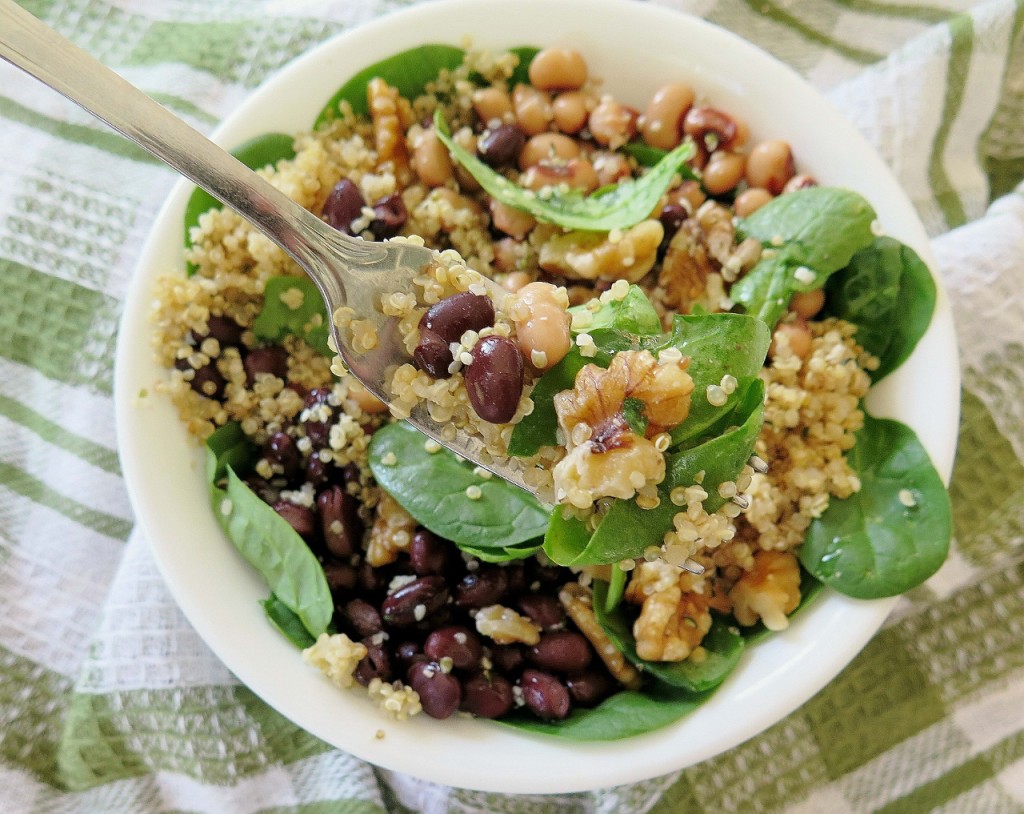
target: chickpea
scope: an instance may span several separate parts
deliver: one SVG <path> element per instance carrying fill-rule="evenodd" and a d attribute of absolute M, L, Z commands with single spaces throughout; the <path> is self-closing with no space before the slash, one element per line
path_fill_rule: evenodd
<path fill-rule="evenodd" d="M 508 92 L 501 88 L 491 87 L 478 89 L 472 93 L 472 103 L 474 110 L 482 123 L 486 125 L 493 121 L 507 122 L 513 115 L 513 104 Z"/>
<path fill-rule="evenodd" d="M 515 323 L 517 340 L 524 357 L 540 370 L 546 370 L 559 362 L 568 352 L 571 346 L 570 323 L 569 314 L 557 297 L 557 288 L 549 283 L 534 282 L 523 287 L 518 293 L 516 300 L 509 309 Z"/>
<path fill-rule="evenodd" d="M 524 253 L 525 244 L 510 237 L 506 237 L 496 241 L 493 246 L 494 256 L 493 266 L 498 270 L 513 275 L 520 268 Z M 525 282 L 517 286 L 515 290 L 522 286 Z M 509 287 L 507 280 L 504 286 Z"/>
<path fill-rule="evenodd" d="M 641 120 L 641 132 L 645 141 L 653 147 L 669 150 L 678 145 L 682 138 L 682 123 L 694 100 L 694 92 L 687 84 L 671 83 L 660 88 L 654 95 L 649 103 Z"/>
<path fill-rule="evenodd" d="M 520 270 L 509 272 L 502 282 L 503 287 L 509 292 L 514 294 L 518 292 L 532 281 L 532 277 L 528 272 Z"/>
<path fill-rule="evenodd" d="M 691 216 L 707 199 L 706 195 L 698 182 L 690 179 L 686 179 L 679 186 L 671 190 L 668 195 L 669 203 L 677 203 L 683 206 Z"/>
<path fill-rule="evenodd" d="M 582 158 L 575 158 L 568 161 L 563 164 L 541 163 L 527 169 L 520 179 L 520 184 L 529 189 L 536 191 L 546 187 L 556 187 L 564 183 L 571 188 L 580 189 L 586 192 L 591 192 L 598 188 L 599 184 L 598 176 L 589 160 Z"/>
<path fill-rule="evenodd" d="M 759 187 L 749 187 L 736 197 L 734 203 L 734 210 L 736 215 L 740 217 L 746 217 L 773 199 L 774 196 L 767 190 Z"/>
<path fill-rule="evenodd" d="M 429 187 L 440 187 L 452 178 L 453 168 L 447 149 L 437 136 L 433 129 L 422 130 L 414 139 L 413 146 L 412 166 L 421 181 Z"/>
<path fill-rule="evenodd" d="M 519 154 L 518 161 L 520 169 L 525 170 L 542 162 L 557 159 L 567 160 L 578 157 L 581 151 L 577 142 L 567 136 L 557 133 L 546 132 L 531 137 L 525 144 Z"/>
<path fill-rule="evenodd" d="M 775 329 L 769 351 L 769 356 L 774 358 L 777 354 L 780 345 L 786 345 L 793 354 L 802 359 L 806 359 L 810 352 L 812 343 L 812 337 L 805 320 L 799 318 L 793 322 L 779 324 Z"/>
<path fill-rule="evenodd" d="M 353 378 L 346 379 L 349 389 L 348 395 L 364 413 L 370 415 L 379 414 L 388 410 L 387 405 L 375 396 L 359 382 Z"/>
<path fill-rule="evenodd" d="M 631 177 L 632 169 L 628 159 L 620 153 L 600 151 L 592 154 L 591 161 L 596 172 L 600 186 L 604 186 L 616 183 L 620 180 Z"/>
<path fill-rule="evenodd" d="M 510 207 L 494 199 L 490 200 L 490 208 L 493 226 L 498 230 L 518 240 L 523 240 L 536 225 L 536 219 L 528 213 Z"/>
<path fill-rule="evenodd" d="M 547 131 L 553 116 L 550 95 L 529 85 L 517 84 L 513 91 L 512 99 L 514 112 L 519 126 L 528 137 Z"/>
<path fill-rule="evenodd" d="M 556 47 L 548 47 L 539 51 L 531 61 L 528 71 L 530 82 L 536 88 L 543 90 L 578 90 L 587 80 L 587 66 L 583 57 L 579 52 L 572 49 Z"/>
<path fill-rule="evenodd" d="M 746 178 L 750 186 L 765 188 L 774 195 L 781 194 L 787 182 L 796 174 L 791 147 L 787 142 L 780 140 L 772 140 L 759 143 L 751 151 L 747 159 Z"/>
<path fill-rule="evenodd" d="M 745 155 L 728 151 L 715 151 L 711 156 L 703 172 L 703 183 L 706 190 L 713 195 L 721 195 L 734 189 L 743 178 L 745 166 Z"/>
<path fill-rule="evenodd" d="M 789 310 L 793 312 L 799 317 L 805 319 L 810 319 L 817 315 L 825 305 L 825 294 L 824 290 L 819 288 L 809 291 L 795 293 L 790 301 Z"/>
<path fill-rule="evenodd" d="M 785 193 L 817 186 L 817 181 L 812 176 L 804 174 L 798 174 L 789 179 L 784 186 L 783 191 Z"/>
<path fill-rule="evenodd" d="M 610 97 L 604 97 L 590 114 L 588 121 L 591 133 L 595 141 L 612 149 L 616 149 L 626 143 L 636 134 L 637 120 L 637 112 Z"/>
<path fill-rule="evenodd" d="M 569 134 L 576 134 L 586 125 L 589 113 L 588 109 L 587 98 L 581 91 L 570 91 L 558 94 L 554 99 L 552 104 L 553 118 L 555 125 L 559 131 Z"/>

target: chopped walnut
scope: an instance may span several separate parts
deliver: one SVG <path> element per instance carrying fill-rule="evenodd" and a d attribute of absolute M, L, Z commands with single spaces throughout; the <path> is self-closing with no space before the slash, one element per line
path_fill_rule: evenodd
<path fill-rule="evenodd" d="M 660 561 L 639 563 L 634 570 L 625 594 L 626 601 L 642 605 L 641 612 L 634 625 L 633 631 L 637 646 L 637 653 L 641 658 L 652 661 L 683 661 L 698 647 L 712 625 L 707 599 L 699 588 L 703 589 L 705 581 L 679 568 Z"/>
<path fill-rule="evenodd" d="M 367 649 L 363 644 L 352 641 L 347 635 L 322 633 L 313 645 L 303 650 L 303 657 L 306 662 L 322 671 L 332 683 L 341 688 L 348 688 L 354 685 L 354 671 L 359 662 L 367 656 Z"/>
<path fill-rule="evenodd" d="M 649 439 L 684 420 L 688 413 L 693 383 L 686 371 L 688 358 L 659 361 L 648 351 L 626 351 L 616 355 L 608 369 L 588 364 L 577 375 L 573 390 L 557 394 L 554 399 L 559 425 L 566 435 L 568 455 L 555 466 L 553 473 L 555 489 L 559 500 L 586 509 L 599 497 L 630 498 L 647 485 L 659 483 L 665 476 L 664 456 Z M 636 399 L 642 402 L 648 425 L 643 437 L 633 432 L 623 413 L 625 399 Z"/>
<path fill-rule="evenodd" d="M 367 686 L 368 694 L 381 710 L 397 720 L 404 720 L 422 711 L 419 694 L 409 686 L 397 681 L 388 684 L 378 677 L 374 677 Z"/>
<path fill-rule="evenodd" d="M 709 277 L 714 270 L 713 266 L 701 241 L 698 225 L 693 219 L 686 219 L 669 243 L 658 278 L 662 302 L 671 309 L 683 313 L 688 313 L 704 291 Z"/>
<path fill-rule="evenodd" d="M 610 233 L 574 231 L 563 235 L 554 235 L 543 244 L 540 251 L 539 266 L 546 271 L 573 279 L 597 280 L 595 279 L 638 281 L 650 271 L 657 259 L 657 250 L 664 235 L 664 228 L 658 220 L 645 220 L 620 233 Z"/>
<path fill-rule="evenodd" d="M 629 663 L 603 630 L 594 613 L 590 591 L 577 583 L 566 583 L 559 592 L 559 599 L 567 614 L 591 644 L 614 678 L 627 688 L 638 689 L 641 683 L 640 673 Z"/>
<path fill-rule="evenodd" d="M 742 576 L 729 593 L 729 597 L 733 604 L 733 612 L 737 621 L 746 627 L 754 624 L 760 619 L 769 630 L 777 631 L 785 629 L 789 623 L 788 615 L 794 611 L 800 602 L 800 570 L 795 556 L 789 552 L 769 551 L 758 551 L 754 556 L 754 569 Z"/>
<path fill-rule="evenodd" d="M 731 212 L 723 205 L 710 199 L 699 207 L 695 216 L 703 232 L 703 239 L 709 255 L 723 265 L 727 263 L 734 248 L 736 234 Z"/>
<path fill-rule="evenodd" d="M 477 613 L 475 620 L 476 629 L 480 634 L 488 637 L 498 644 L 509 644 L 517 642 L 529 645 L 537 644 L 540 640 L 540 627 L 526 617 L 507 607 L 497 604 L 481 608 Z"/>
<path fill-rule="evenodd" d="M 397 89 L 387 84 L 385 80 L 378 77 L 370 80 L 367 86 L 367 102 L 373 125 L 374 143 L 377 154 L 377 168 L 389 163 L 397 176 L 409 176 L 409 157 L 404 132 L 412 120 L 412 112 L 408 101 L 403 98 Z"/>
<path fill-rule="evenodd" d="M 373 567 L 378 567 L 392 563 L 398 558 L 399 551 L 407 549 L 416 528 L 416 521 L 387 493 L 382 492 L 380 501 L 377 506 L 375 519 L 369 535 L 366 551 L 366 562 Z"/>

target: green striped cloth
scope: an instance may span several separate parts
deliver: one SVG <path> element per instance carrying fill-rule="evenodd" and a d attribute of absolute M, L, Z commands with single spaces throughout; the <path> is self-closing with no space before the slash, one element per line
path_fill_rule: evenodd
<path fill-rule="evenodd" d="M 964 373 L 963 422 L 953 486 L 957 546 L 946 568 L 908 598 L 860 656 L 821 694 L 762 735 L 704 764 L 638 785 L 559 797 L 515 797 L 454 790 L 374 769 L 300 731 L 256 699 L 207 650 L 173 603 L 133 522 L 115 452 L 111 364 L 120 305 L 142 242 L 175 176 L 59 97 L 0 63 L 0 579 L 0 808 L 1 812 L 240 812 L 608 812 L 1023 812 L 1024 804 L 1024 297 L 1024 187 L 1014 188 L 1024 174 L 1024 6 L 1006 0 L 664 0 L 739 33 L 789 63 L 829 94 L 887 159 L 908 191 L 930 232 L 956 309 Z M 270 73 L 319 41 L 404 4 L 393 0 L 21 0 L 24 6 L 199 128 L 208 131 Z"/>

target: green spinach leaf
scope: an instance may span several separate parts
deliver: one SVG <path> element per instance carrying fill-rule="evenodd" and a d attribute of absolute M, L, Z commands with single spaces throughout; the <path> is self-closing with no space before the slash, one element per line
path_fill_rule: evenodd
<path fill-rule="evenodd" d="M 928 268 L 913 249 L 890 237 L 877 237 L 870 246 L 857 252 L 844 270 L 832 276 L 827 283 L 827 313 L 858 325 L 856 340 L 865 350 L 879 358 L 880 368 L 869 372 L 873 382 L 877 382 L 896 369 L 907 359 L 930 324 L 936 301 L 936 287 Z"/>
<path fill-rule="evenodd" d="M 492 563 L 502 563 L 527 558 L 536 554 L 542 547 L 542 540 L 538 539 L 523 544 L 501 548 L 477 547 L 465 544 L 458 545 L 459 549 L 465 553 L 474 556 L 482 561 Z"/>
<path fill-rule="evenodd" d="M 217 486 L 227 477 L 228 467 L 246 475 L 258 459 L 258 449 L 243 432 L 238 422 L 230 422 L 215 430 L 208 438 L 205 445 L 206 464 L 205 469 L 208 485 Z"/>
<path fill-rule="evenodd" d="M 660 505 L 652 509 L 641 509 L 634 500 L 616 500 L 591 536 L 583 523 L 575 518 L 564 518 L 561 511 L 553 511 L 543 549 L 550 559 L 561 565 L 572 566 L 612 563 L 640 557 L 648 546 L 661 545 L 665 531 L 672 528 L 672 517 L 684 509 L 671 503 L 670 492 L 677 487 L 694 485 L 697 473 L 704 471 L 703 485 L 709 495 L 703 504 L 708 511 L 714 511 L 724 502 L 717 492 L 717 485 L 724 481 L 734 480 L 750 456 L 762 423 L 764 386 L 760 380 L 754 380 L 744 393 L 742 402 L 735 410 L 744 419 L 737 427 L 692 448 L 666 455 L 666 478 L 659 486 Z"/>
<path fill-rule="evenodd" d="M 529 66 L 534 56 L 541 50 L 533 46 L 519 46 L 507 50 L 517 56 L 519 60 L 518 64 L 508 81 L 509 88 L 513 88 L 517 84 L 529 84 Z"/>
<path fill-rule="evenodd" d="M 371 79 L 379 77 L 397 89 L 404 98 L 411 100 L 423 93 L 426 84 L 436 79 L 440 71 L 454 69 L 461 64 L 465 53 L 462 49 L 448 45 L 428 44 L 415 47 L 393 55 L 360 71 L 345 83 L 331 98 L 320 112 L 314 124 L 314 130 L 337 117 L 340 103 L 347 101 L 356 115 L 368 115 L 367 86 Z"/>
<path fill-rule="evenodd" d="M 611 696 L 596 707 L 588 709 L 576 708 L 563 721 L 542 721 L 525 712 L 499 719 L 495 723 L 519 730 L 577 741 L 602 741 L 617 740 L 650 732 L 671 724 L 696 709 L 710 697 L 713 691 L 698 693 L 657 683 L 642 691 L 623 691 Z"/>
<path fill-rule="evenodd" d="M 605 194 L 585 196 L 580 191 L 556 192 L 546 199 L 516 184 L 494 170 L 452 140 L 447 123 L 439 109 L 434 116 L 435 131 L 454 159 L 466 169 L 491 197 L 512 208 L 528 212 L 540 220 L 567 228 L 588 231 L 607 231 L 627 228 L 647 218 L 677 172 L 694 153 L 693 145 L 687 142 L 674 149 L 656 166 L 639 179 L 622 182 Z"/>
<path fill-rule="evenodd" d="M 279 160 L 295 158 L 294 136 L 277 133 L 270 133 L 259 136 L 247 141 L 230 151 L 232 155 L 252 170 L 276 164 Z M 212 209 L 221 208 L 223 204 L 204 190 L 196 188 L 187 202 L 184 217 L 184 243 L 187 248 L 192 246 L 191 229 L 198 225 L 200 216 Z M 189 276 L 195 274 L 196 268 L 191 262 L 186 270 Z"/>
<path fill-rule="evenodd" d="M 269 342 L 277 342 L 290 334 L 302 339 L 321 355 L 329 358 L 334 356 L 327 343 L 330 330 L 330 324 L 323 298 L 316 286 L 307 276 L 275 276 L 266 281 L 263 306 L 252 327 L 257 338 Z M 294 296 L 301 303 L 294 309 L 285 302 Z"/>
<path fill-rule="evenodd" d="M 623 299 L 600 303 L 600 308 L 594 312 L 587 304 L 571 307 L 568 312 L 578 321 L 577 315 L 590 314 L 589 318 L 584 318 L 584 324 L 572 330 L 575 334 L 602 329 L 610 329 L 638 335 L 658 335 L 663 331 L 660 318 L 644 292 L 639 286 L 632 285 Z"/>
<path fill-rule="evenodd" d="M 215 514 L 228 536 L 242 555 L 263 577 L 277 599 L 299 619 L 308 633 L 314 637 L 326 631 L 334 612 L 334 604 L 322 569 L 314 554 L 286 520 L 265 503 L 228 466 L 226 490 L 212 488 Z"/>
<path fill-rule="evenodd" d="M 593 589 L 595 614 L 601 626 L 620 652 L 633 664 L 639 667 L 645 675 L 653 676 L 663 683 L 695 692 L 703 692 L 717 687 L 736 666 L 744 652 L 745 644 L 743 637 L 731 626 L 718 615 L 714 615 L 711 628 L 700 644 L 707 653 L 707 658 L 699 663 L 688 660 L 677 662 L 659 662 L 642 659 L 636 653 L 636 643 L 632 630 L 637 613 L 630 614 L 621 604 L 613 611 L 607 610 L 605 601 L 609 587 L 604 581 L 595 581 Z"/>
<path fill-rule="evenodd" d="M 556 393 L 573 388 L 576 375 L 587 364 L 596 360 L 584 358 L 574 345 L 565 357 L 545 373 L 537 382 L 531 394 L 534 405 L 533 411 L 514 426 L 508 447 L 509 455 L 520 457 L 534 456 L 543 446 L 553 446 L 557 444 L 557 416 L 553 400 Z"/>
<path fill-rule="evenodd" d="M 755 267 L 730 289 L 730 298 L 773 328 L 786 309 L 793 294 L 822 287 L 829 276 L 848 265 L 854 253 L 872 243 L 875 212 L 861 196 L 849 190 L 826 187 L 813 187 L 779 196 L 740 222 L 739 231 L 742 236 L 755 237 L 766 247 L 765 254 Z"/>
<path fill-rule="evenodd" d="M 444 448 L 434 453 L 427 452 L 424 446 L 426 437 L 403 421 L 385 426 L 375 432 L 370 443 L 370 466 L 377 483 L 421 524 L 434 533 L 458 545 L 467 545 L 474 549 L 507 549 L 542 536 L 547 526 L 550 511 L 525 491 L 499 478 L 484 479 L 473 472 L 474 467 Z M 478 500 L 467 497 L 466 490 L 471 486 L 479 488 L 481 495 Z"/>
<path fill-rule="evenodd" d="M 861 490 L 845 500 L 833 499 L 821 517 L 812 522 L 800 552 L 800 561 L 813 576 L 842 593 L 857 598 L 876 598 L 900 594 L 922 583 L 940 567 L 947 556 L 951 534 L 951 512 L 948 494 L 924 447 L 910 428 L 891 419 L 878 419 L 866 414 L 865 422 L 847 459 L 861 481 Z"/>
<path fill-rule="evenodd" d="M 261 603 L 268 619 L 275 628 L 298 648 L 305 649 L 315 644 L 315 639 L 307 630 L 298 616 L 287 606 L 273 594 Z"/>

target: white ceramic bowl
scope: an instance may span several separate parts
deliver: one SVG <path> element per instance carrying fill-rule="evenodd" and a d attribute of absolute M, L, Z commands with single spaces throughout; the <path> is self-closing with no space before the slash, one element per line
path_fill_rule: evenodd
<path fill-rule="evenodd" d="M 148 318 L 153 278 L 181 266 L 181 217 L 192 186 L 178 184 L 155 222 L 126 304 L 117 355 L 116 390 L 121 460 L 137 514 L 172 593 L 197 631 L 238 678 L 278 711 L 314 735 L 375 764 L 445 784 L 499 792 L 566 792 L 615 785 L 659 775 L 704 760 L 757 734 L 808 700 L 850 661 L 881 625 L 895 600 L 861 602 L 829 592 L 796 619 L 788 631 L 754 646 L 710 701 L 674 726 L 618 743 L 578 743 L 527 735 L 487 722 L 458 718 L 440 722 L 423 716 L 398 724 L 383 718 L 360 691 L 339 692 L 303 662 L 295 648 L 268 625 L 258 604 L 268 589 L 222 535 L 208 505 L 199 454 L 167 401 L 149 397 L 141 407 L 136 394 L 166 374 L 153 362 Z M 478 46 L 569 45 L 585 53 L 593 76 L 604 77 L 608 91 L 639 107 L 666 80 L 686 80 L 723 108 L 748 120 L 753 136 L 784 138 L 792 144 L 801 167 L 824 183 L 856 189 L 872 202 L 886 231 L 911 245 L 934 267 L 924 229 L 890 171 L 839 112 L 788 68 L 739 38 L 697 19 L 657 7 L 618 0 L 451 0 L 410 8 L 342 34 L 286 67 L 219 126 L 214 139 L 228 148 L 268 131 L 290 132 L 308 129 L 322 105 L 352 73 L 400 50 L 431 41 L 458 45 L 467 33 Z M 941 285 L 933 324 L 909 361 L 869 397 L 874 413 L 899 418 L 914 427 L 944 478 L 951 472 L 958 415 L 959 390 L 956 345 L 948 302 Z"/>

